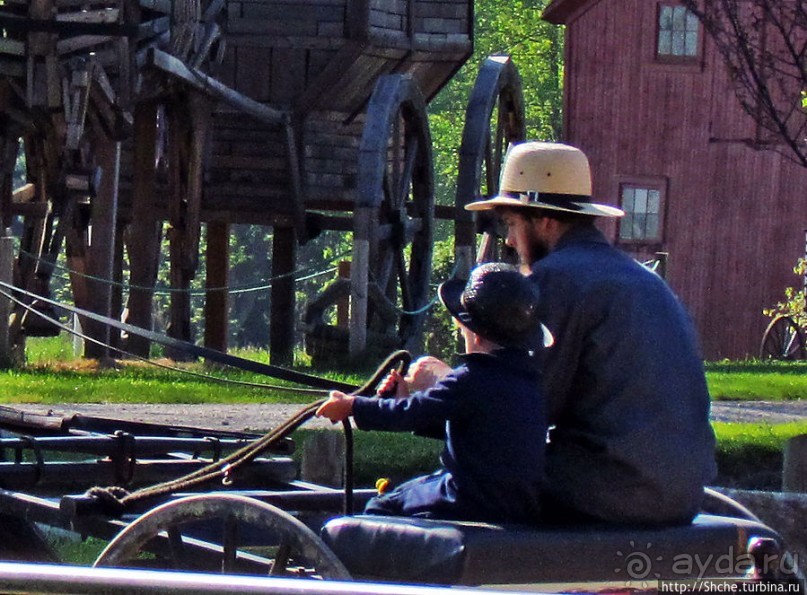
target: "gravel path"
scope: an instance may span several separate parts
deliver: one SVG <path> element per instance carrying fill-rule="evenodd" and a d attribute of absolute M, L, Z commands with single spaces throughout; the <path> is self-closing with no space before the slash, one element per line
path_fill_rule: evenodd
<path fill-rule="evenodd" d="M 227 405 L 215 404 L 181 405 L 123 404 L 116 405 L 94 404 L 64 404 L 56 406 L 28 405 L 11 405 L 15 408 L 36 413 L 50 412 L 56 416 L 64 416 L 76 413 L 93 416 L 166 424 L 171 424 L 243 432 L 264 432 L 276 427 L 299 410 L 303 406 L 292 404 L 249 404 Z M 722 422 L 759 422 L 782 423 L 807 420 L 807 400 L 781 402 L 748 401 L 744 402 L 713 402 L 712 407 L 712 420 Z M 306 428 L 327 428 L 334 427 L 326 420 L 315 418 L 306 423 Z"/>

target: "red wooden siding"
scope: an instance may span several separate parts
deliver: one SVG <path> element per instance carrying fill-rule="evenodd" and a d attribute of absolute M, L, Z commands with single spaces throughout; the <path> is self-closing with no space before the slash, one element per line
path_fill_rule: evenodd
<path fill-rule="evenodd" d="M 567 26 L 566 103 L 566 139 L 589 154 L 593 170 L 595 194 L 606 202 L 619 203 L 619 183 L 632 178 L 662 177 L 668 181 L 662 250 L 669 252 L 667 279 L 692 313 L 701 335 L 705 358 L 756 356 L 767 320 L 761 310 L 781 300 L 785 286 L 800 284 L 791 269 L 804 250 L 804 229 L 807 225 L 807 172 L 774 152 L 755 150 L 742 141 L 756 136 L 756 125 L 739 107 L 721 60 L 707 38 L 700 59 L 693 64 L 661 64 L 655 61 L 657 0 L 598 0 L 587 2 L 555 2 L 575 18 Z M 605 229 L 616 239 L 616 225 L 606 224 Z"/>

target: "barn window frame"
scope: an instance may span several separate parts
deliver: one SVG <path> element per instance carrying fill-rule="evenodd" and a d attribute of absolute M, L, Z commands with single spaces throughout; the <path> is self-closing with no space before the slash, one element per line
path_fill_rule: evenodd
<path fill-rule="evenodd" d="M 655 58 L 657 62 L 679 64 L 691 64 L 699 62 L 702 56 L 704 41 L 703 27 L 698 17 L 679 2 L 663 1 L 657 4 L 655 27 Z M 670 11 L 669 28 L 665 28 L 664 15 L 666 11 Z M 676 13 L 683 15 L 683 29 L 680 23 L 676 21 Z M 676 46 L 677 39 L 681 39 L 679 43 L 684 45 Z M 690 27 L 693 22 L 695 26 L 694 32 Z M 663 41 L 668 41 L 669 45 L 665 44 L 662 48 Z M 682 34 L 682 38 L 675 37 Z M 692 47 L 693 41 L 694 35 L 694 48 Z M 663 39 L 668 35 L 669 39 Z"/>
<path fill-rule="evenodd" d="M 665 215 L 667 203 L 667 186 L 666 179 L 658 178 L 630 178 L 626 177 L 619 181 L 619 205 L 626 214 L 618 221 L 617 238 L 618 244 L 637 246 L 656 246 L 662 244 L 665 233 Z"/>

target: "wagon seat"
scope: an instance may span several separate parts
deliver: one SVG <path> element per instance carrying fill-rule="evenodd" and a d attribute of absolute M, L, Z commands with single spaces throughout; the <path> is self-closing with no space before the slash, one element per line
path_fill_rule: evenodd
<path fill-rule="evenodd" d="M 756 521 L 702 514 L 689 525 L 657 529 L 586 525 L 546 527 L 503 526 L 483 523 L 430 520 L 416 518 L 362 515 L 341 517 L 329 520 L 322 529 L 323 540 L 341 560 L 354 578 L 379 581 L 477 586 L 592 583 L 647 584 L 661 579 L 686 580 L 701 578 L 741 579 L 760 575 L 763 555 L 775 559 L 781 552 L 781 538 L 770 528 Z"/>

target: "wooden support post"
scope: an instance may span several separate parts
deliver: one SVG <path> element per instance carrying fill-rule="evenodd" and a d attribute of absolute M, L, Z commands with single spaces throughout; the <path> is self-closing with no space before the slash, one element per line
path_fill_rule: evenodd
<path fill-rule="evenodd" d="M 154 205 L 156 190 L 156 168 L 155 164 L 157 111 L 157 104 L 141 102 L 136 106 L 134 118 L 134 145 L 132 222 L 129 227 L 128 243 L 131 275 L 131 284 L 147 289 L 132 289 L 129 298 L 129 324 L 152 330 L 152 311 L 153 287 L 156 281 L 159 246 L 160 225 L 156 219 Z M 142 357 L 149 357 L 150 341 L 131 334 L 127 348 L 131 352 Z"/>
<path fill-rule="evenodd" d="M 178 290 L 171 294 L 171 325 L 168 332 L 173 338 L 192 342 L 190 287 L 198 266 L 201 207 L 205 150 L 213 105 L 212 101 L 201 93 L 191 92 L 181 109 L 172 108 L 169 112 L 169 140 L 171 180 L 171 195 L 169 204 L 171 276 L 171 287 Z M 189 359 L 187 354 L 171 349 L 171 356 L 175 359 Z"/>
<path fill-rule="evenodd" d="M 229 298 L 227 290 L 210 291 L 214 288 L 223 288 L 229 286 L 229 239 L 230 227 L 228 223 L 220 222 L 209 222 L 207 226 L 206 279 L 207 294 L 205 300 L 205 328 L 204 343 L 205 347 L 223 352 L 227 352 L 229 328 L 228 324 L 229 316 Z"/>
<path fill-rule="evenodd" d="M 270 327 L 270 359 L 273 364 L 289 364 L 293 362 L 294 336 L 295 282 L 292 274 L 295 268 L 297 240 L 295 231 L 293 227 L 275 227 L 273 234 L 272 275 Z"/>
<path fill-rule="evenodd" d="M 786 443 L 784 452 L 783 473 L 783 491 L 788 492 L 798 492 L 807 493 L 807 434 L 803 434 L 789 439 Z"/>
<path fill-rule="evenodd" d="M 9 325 L 9 320 L 12 309 L 12 302 L 7 298 L 0 295 L 0 368 L 7 368 L 12 367 L 14 363 L 13 350 L 13 342 L 11 336 Z M 13 263 L 14 259 L 13 246 L 13 238 L 9 237 L 0 237 L 0 281 L 12 285 L 13 283 Z M 4 287 L 2 291 L 8 291 Z"/>
<path fill-rule="evenodd" d="M 353 254 L 351 270 L 350 332 L 349 337 L 349 353 L 352 358 L 358 357 L 366 348 L 367 336 L 368 278 L 369 256 L 370 248 L 368 239 L 354 239 Z"/>
<path fill-rule="evenodd" d="M 96 139 L 97 154 L 102 173 L 101 183 L 96 196 L 92 197 L 91 210 L 92 233 L 89 254 L 90 273 L 95 279 L 89 279 L 90 294 L 89 298 L 91 310 L 97 314 L 111 318 L 116 317 L 117 313 L 112 311 L 112 298 L 113 288 L 110 282 L 113 278 L 118 200 L 118 188 L 120 167 L 121 143 Z M 89 336 L 101 342 L 104 346 L 88 341 L 85 345 L 85 356 L 100 359 L 109 358 L 109 348 L 111 332 L 108 325 L 87 321 L 86 331 Z"/>
<path fill-rule="evenodd" d="M 123 276 L 124 254 L 124 233 L 123 226 L 116 226 L 116 231 L 114 240 L 113 281 L 111 300 L 111 311 L 115 317 L 120 318 L 123 312 Z M 119 350 L 123 348 L 121 332 L 116 330 L 111 333 L 110 340 L 110 345 Z M 116 357 L 121 354 L 113 352 L 112 357 Z"/>
<path fill-rule="evenodd" d="M 336 303 L 336 308 L 337 312 L 336 319 L 336 326 L 340 328 L 347 329 L 349 328 L 349 297 L 345 296 L 338 299 Z M 351 273 L 351 261 L 340 261 L 338 264 L 338 278 L 349 280 Z"/>

